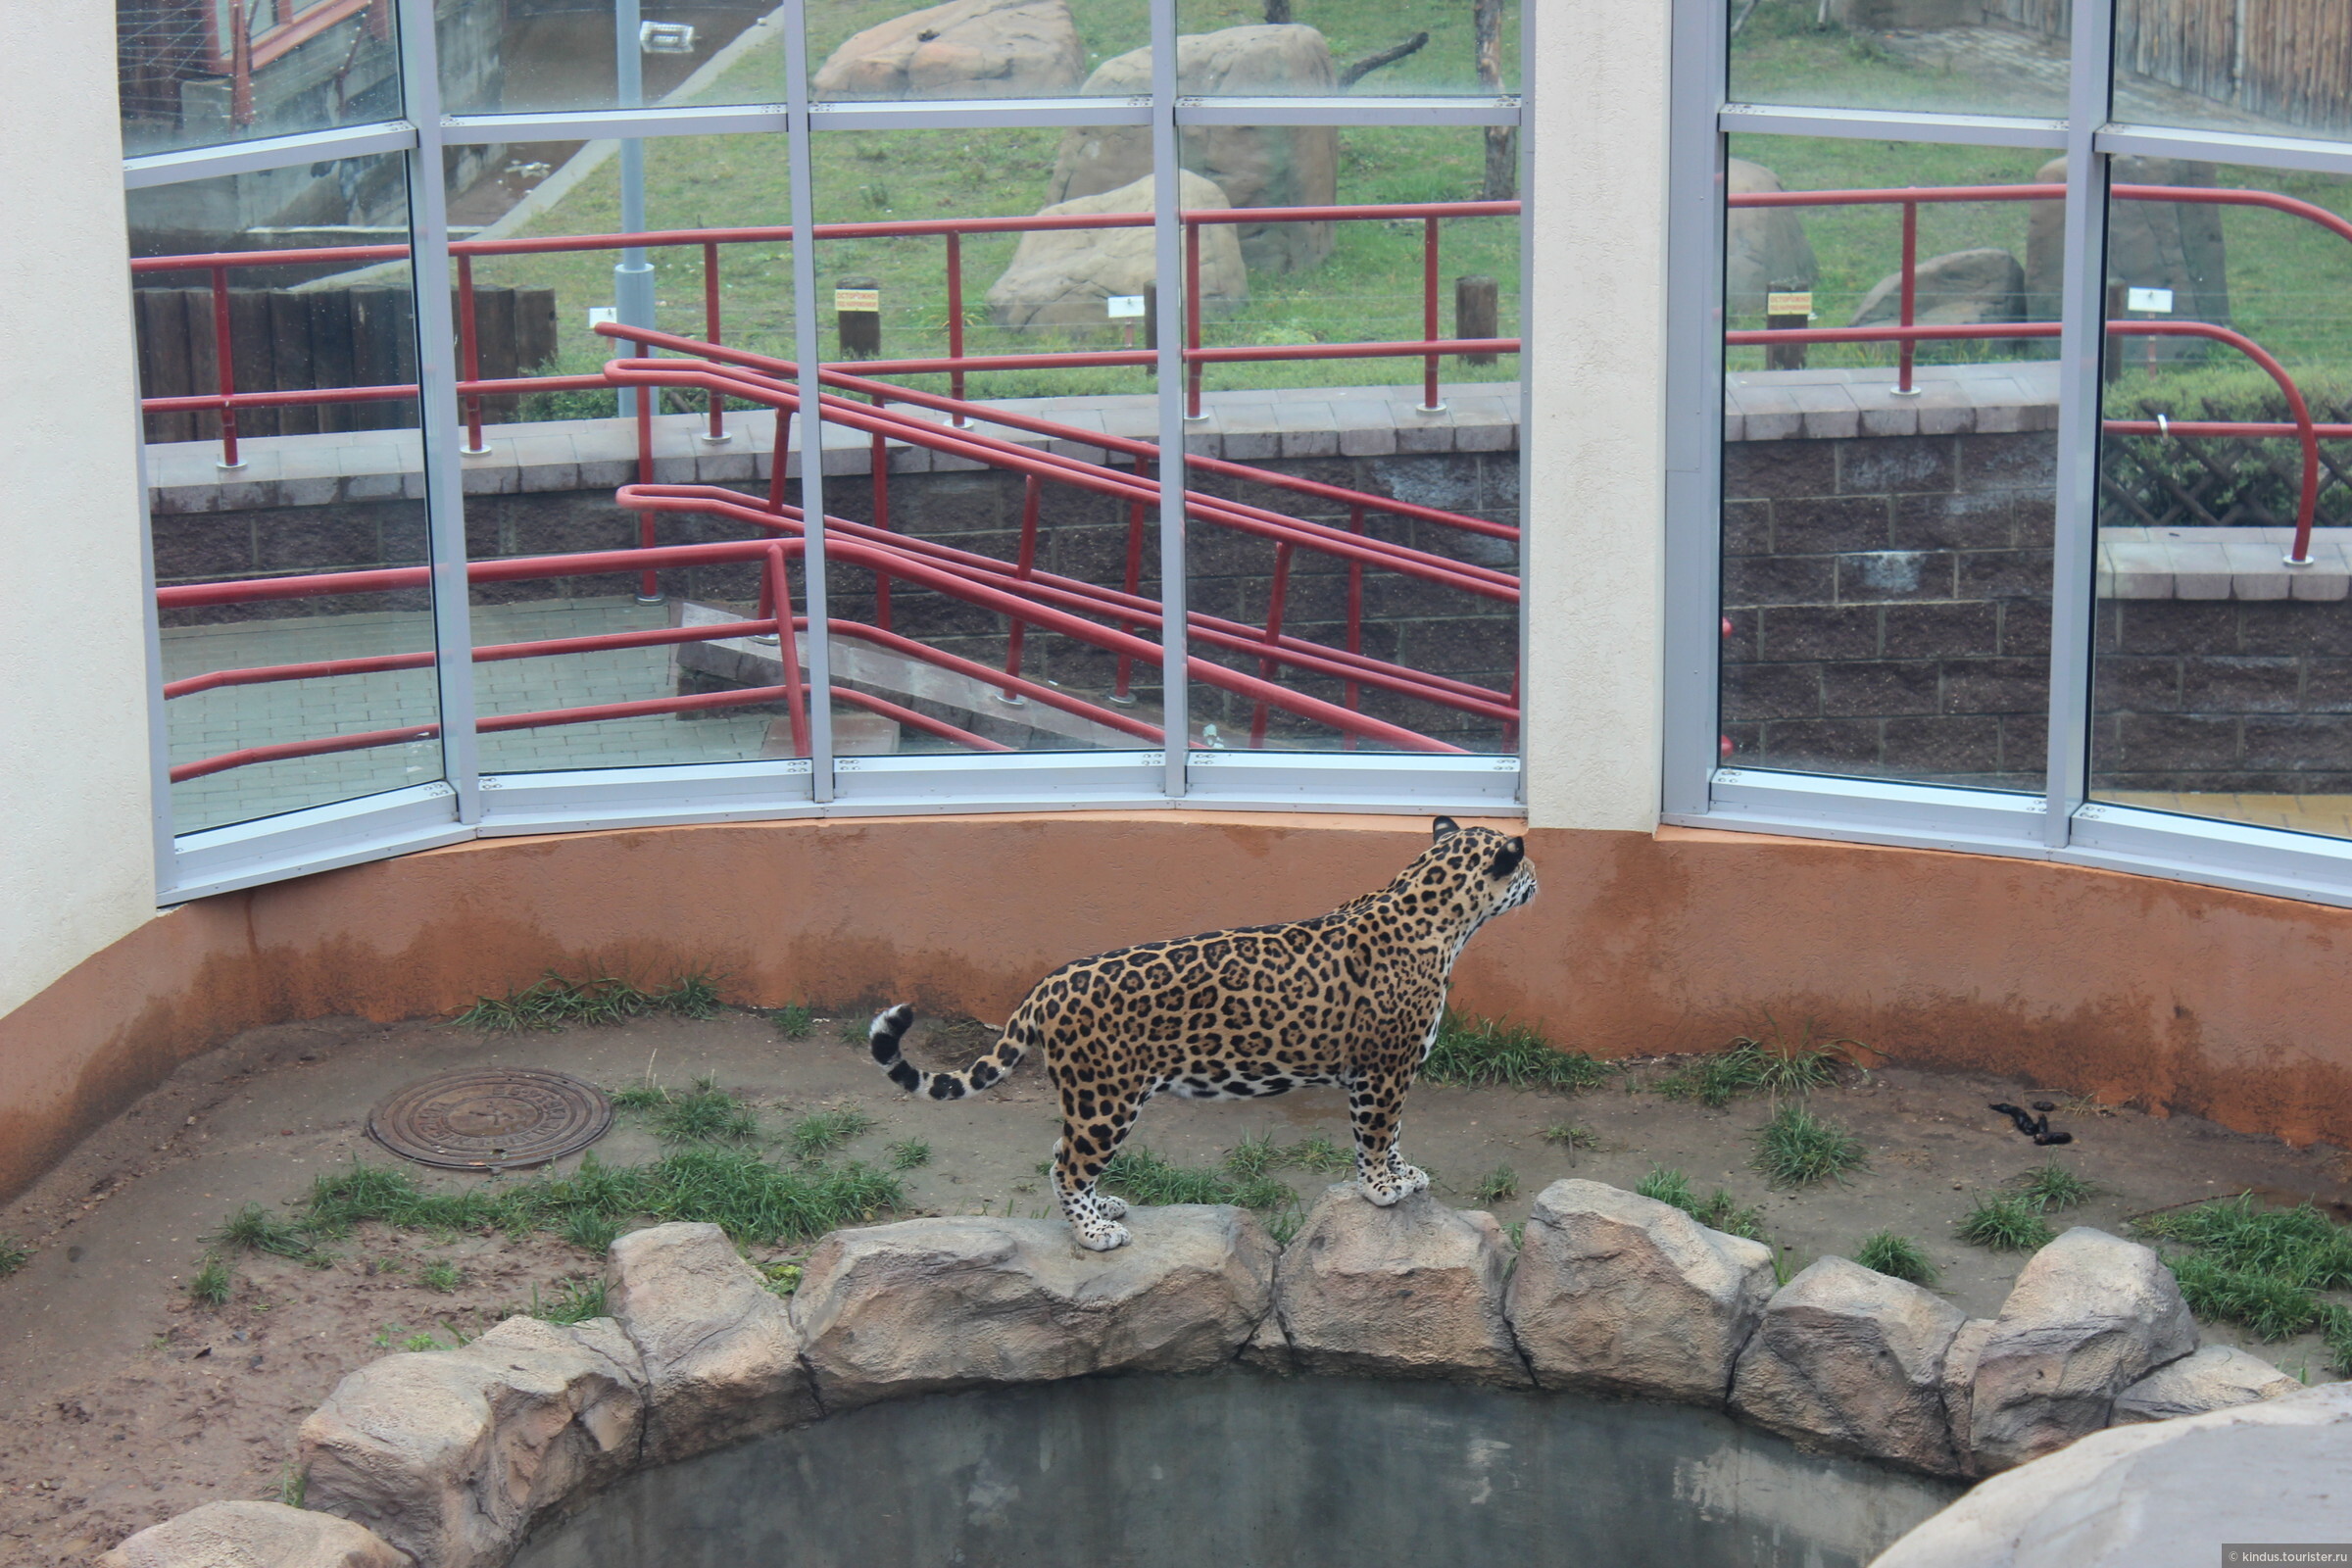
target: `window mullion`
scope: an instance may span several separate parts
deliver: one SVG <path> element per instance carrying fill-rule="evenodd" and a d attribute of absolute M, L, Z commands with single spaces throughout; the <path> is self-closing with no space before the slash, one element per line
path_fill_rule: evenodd
<path fill-rule="evenodd" d="M 1164 773 L 1166 796 L 1180 800 L 1187 794 L 1189 742 L 1188 582 L 1185 507 L 1184 323 L 1189 318 L 1182 261 L 1181 189 L 1181 140 L 1175 118 L 1178 78 L 1176 0 L 1150 0 L 1152 83 L 1153 228 L 1158 328 L 1156 388 L 1159 439 L 1159 518 Z"/>
<path fill-rule="evenodd" d="M 441 103 L 434 12 L 429 4 L 399 6 L 401 72 L 404 105 L 417 130 L 416 144 L 406 153 L 411 233 L 411 285 L 414 290 L 422 464 L 428 529 L 443 776 L 455 793 L 458 821 L 476 824 L 481 816 L 463 477 L 457 447 L 459 421 L 445 166 L 440 132 Z"/>
<path fill-rule="evenodd" d="M 819 805 L 833 801 L 835 792 L 823 488 L 823 458 L 817 289 L 813 250 L 813 198 L 805 0 L 786 0 L 784 32 L 787 80 L 788 155 L 793 241 L 794 321 L 801 416 L 795 422 L 802 469 L 800 495 L 803 512 L 804 578 L 808 619 L 807 656 L 812 798 Z M 795 656 L 787 636 L 781 651 L 787 661 Z M 772 462 L 782 465 L 787 459 L 779 445 Z"/>
<path fill-rule="evenodd" d="M 2111 0 L 2074 0 L 2062 293 L 2050 660 L 2044 837 L 2052 848 L 2065 846 L 2072 831 L 2072 814 L 2084 801 L 2087 784 L 2096 548 L 2096 490 L 2105 312 L 2106 155 L 2097 150 L 2095 136 L 2107 118 L 2111 84 Z"/>

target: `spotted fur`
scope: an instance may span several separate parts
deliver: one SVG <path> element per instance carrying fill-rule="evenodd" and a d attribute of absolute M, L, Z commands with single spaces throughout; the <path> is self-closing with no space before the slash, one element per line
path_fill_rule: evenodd
<path fill-rule="evenodd" d="M 901 1046 L 914 1013 L 904 1004 L 878 1014 L 868 1031 L 873 1055 L 901 1089 L 947 1102 L 998 1083 L 1033 1050 L 1041 1050 L 1064 1117 L 1052 1167 L 1055 1193 L 1082 1245 L 1101 1251 L 1126 1243 L 1125 1202 L 1095 1188 L 1148 1100 L 1164 1090 L 1194 1100 L 1250 1099 L 1323 1083 L 1348 1089 L 1361 1192 L 1383 1207 L 1428 1186 L 1427 1174 L 1404 1162 L 1396 1147 L 1402 1101 L 1439 1031 L 1451 967 L 1467 941 L 1485 921 L 1527 903 L 1538 890 L 1521 839 L 1437 817 L 1433 843 L 1385 887 L 1316 918 L 1139 945 L 1067 963 L 1042 979 L 1010 1016 L 995 1048 L 962 1072 L 924 1072 L 903 1058 Z"/>

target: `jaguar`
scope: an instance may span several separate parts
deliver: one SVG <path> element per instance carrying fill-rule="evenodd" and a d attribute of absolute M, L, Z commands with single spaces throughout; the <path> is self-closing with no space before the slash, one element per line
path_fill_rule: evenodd
<path fill-rule="evenodd" d="M 901 1090 L 939 1101 L 956 1101 L 998 1083 L 1035 1050 L 1058 1097 L 1063 1125 L 1051 1160 L 1054 1191 L 1081 1246 L 1104 1251 L 1129 1242 L 1125 1201 L 1096 1188 L 1146 1103 L 1162 1091 L 1197 1100 L 1252 1100 L 1311 1085 L 1337 1085 L 1348 1093 L 1358 1188 L 1371 1202 L 1386 1207 L 1428 1186 L 1429 1176 L 1403 1159 L 1397 1143 L 1403 1100 L 1439 1034 L 1452 967 L 1470 938 L 1488 921 L 1531 901 L 1538 887 L 1522 839 L 1438 816 L 1430 844 L 1385 886 L 1318 916 L 1278 924 L 1220 930 L 1124 948 L 1066 963 L 1041 979 L 1012 1012 L 993 1049 L 961 1071 L 923 1071 L 905 1058 L 902 1047 L 915 1013 L 906 1003 L 885 1009 L 868 1026 L 872 1055 Z"/>

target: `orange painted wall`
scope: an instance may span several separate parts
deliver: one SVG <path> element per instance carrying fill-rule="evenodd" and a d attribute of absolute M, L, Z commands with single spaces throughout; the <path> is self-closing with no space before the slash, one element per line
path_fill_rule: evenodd
<path fill-rule="evenodd" d="M 571 973 L 617 968 L 652 981 L 697 966 L 720 972 L 732 1002 L 897 1000 L 1001 1017 L 1040 972 L 1067 958 L 1132 941 L 1311 913 L 1381 883 L 1427 839 L 1424 824 L 1393 817 L 1152 811 L 724 824 L 480 841 L 205 901 L 172 911 L 91 958 L 0 1023 L 0 1195 L 20 1191 L 90 1130 L 188 1057 L 255 1025 L 337 1013 L 389 1019 L 446 1013 L 554 968 Z M 1544 887 L 1536 903 L 1482 932 L 1456 970 L 1459 1006 L 1535 1023 L 1556 1042 L 1609 1055 L 1712 1048 L 1773 1016 L 1857 1037 L 1902 1061 L 2021 1073 L 2040 1084 L 2204 1114 L 2241 1131 L 2352 1144 L 2352 911 L 2103 871 L 1934 852 L 1670 829 L 1652 835 L 1538 829 L 1527 836 Z"/>

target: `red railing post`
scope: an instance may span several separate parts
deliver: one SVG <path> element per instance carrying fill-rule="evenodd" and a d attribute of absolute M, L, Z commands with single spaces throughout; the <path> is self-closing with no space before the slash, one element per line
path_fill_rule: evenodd
<path fill-rule="evenodd" d="M 1033 472 L 1026 478 L 1022 526 L 1015 568 L 1015 579 L 1025 581 L 1033 574 L 1037 532 L 1042 493 L 1042 478 Z M 1026 621 L 1017 614 L 1011 617 L 1005 670 L 1007 676 L 1020 676 Z M 1009 685 L 998 693 L 1002 701 L 1017 705 L 1025 699 Z"/>
<path fill-rule="evenodd" d="M 961 260 L 958 233 L 951 230 L 946 236 L 949 356 L 952 361 L 963 359 L 964 337 Z M 965 397 L 965 382 L 962 370 L 953 370 L 950 377 L 952 397 L 960 402 Z M 959 427 L 967 421 L 960 411 L 953 415 L 953 423 Z"/>
<path fill-rule="evenodd" d="M 1276 543 L 1270 598 L 1263 640 L 1270 646 L 1279 646 L 1294 546 L 1289 540 Z M 1262 749 L 1268 720 L 1268 705 L 1261 700 L 1253 708 L 1250 744 L 1252 749 Z M 1270 682 L 1277 675 L 1279 665 L 1275 660 L 1268 658 L 1259 660 L 1259 678 Z"/>
<path fill-rule="evenodd" d="M 1439 342 L 1439 256 L 1440 246 L 1439 220 L 1433 216 L 1424 219 L 1424 342 Z M 1440 357 L 1433 353 L 1426 358 L 1423 413 L 1440 412 L 1444 406 L 1439 399 L 1439 374 Z"/>
<path fill-rule="evenodd" d="M 461 362 L 465 378 L 469 382 L 481 380 L 475 294 L 473 289 L 470 255 L 461 252 L 457 257 L 458 313 Z M 468 454 L 478 455 L 487 451 L 482 434 L 482 397 L 477 391 L 466 397 L 466 438 L 463 450 Z"/>
<path fill-rule="evenodd" d="M 1915 324 L 1918 208 L 1916 201 L 1902 203 L 1902 231 L 1900 274 L 1900 324 L 1906 327 Z M 1914 383 L 1915 343 L 1907 338 L 1900 342 L 1898 353 L 1898 383 L 1895 390 L 1898 395 L 1914 395 L 1917 390 Z"/>
<path fill-rule="evenodd" d="M 239 456 L 235 407 L 229 400 L 235 396 L 230 311 L 226 266 L 216 266 L 210 270 L 217 360 L 217 387 L 223 401 L 220 411 L 220 436 L 222 452 L 217 466 L 223 470 L 234 470 L 244 466 Z"/>
<path fill-rule="evenodd" d="M 715 346 L 721 344 L 721 326 L 718 245 L 716 241 L 707 241 L 704 246 L 704 263 L 706 340 Z M 723 422 L 723 395 L 714 388 L 709 395 L 709 430 L 704 439 L 711 444 L 724 443 L 728 438 Z"/>
<path fill-rule="evenodd" d="M 777 640 L 782 682 L 786 690 L 787 708 L 795 757 L 809 756 L 808 716 L 803 689 L 786 557 L 782 543 L 773 544 L 766 553 L 768 581 L 763 590 L 769 602 Z"/>
<path fill-rule="evenodd" d="M 890 527 L 889 456 L 886 436 L 879 428 L 872 433 L 870 452 L 873 525 L 877 530 L 888 531 Z M 892 627 L 891 579 L 889 573 L 876 566 L 875 609 L 877 625 L 886 631 Z M 871 399 L 877 409 L 886 408 L 886 399 L 877 392 Z"/>
<path fill-rule="evenodd" d="M 636 402 L 639 483 L 654 483 L 652 410 L 659 393 L 656 389 L 641 386 Z M 663 601 L 656 569 L 649 566 L 641 572 L 637 601 L 641 604 L 656 604 Z M 639 548 L 650 550 L 657 545 L 655 517 L 651 511 L 639 510 Z"/>
<path fill-rule="evenodd" d="M 1185 225 L 1185 274 L 1183 312 L 1187 357 L 1187 389 L 1186 417 L 1196 419 L 1202 417 L 1202 364 L 1197 355 L 1201 345 L 1200 256 L 1200 224 L 1189 221 Z"/>
<path fill-rule="evenodd" d="M 1146 504 L 1140 498 L 1129 501 L 1129 519 L 1123 586 L 1128 596 L 1139 596 L 1145 528 Z M 1117 658 L 1114 690 L 1108 701 L 1124 706 L 1135 702 L 1131 690 L 1132 655 L 1122 649 Z M 1135 459 L 1135 473 L 1139 484 L 1147 479 L 1148 461 L 1139 453 Z M 1118 623 L 1123 633 L 1138 630 L 1135 623 L 1122 620 Z"/>

